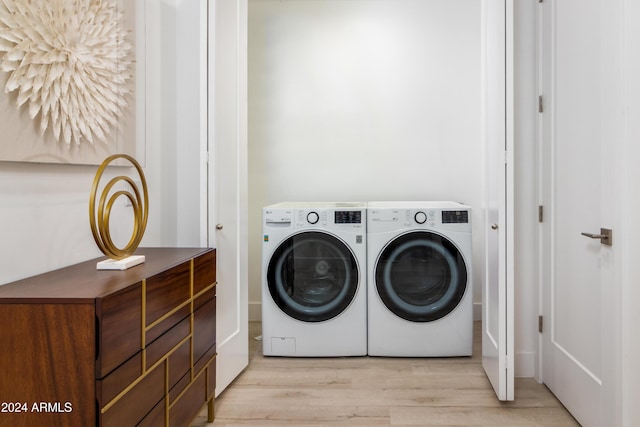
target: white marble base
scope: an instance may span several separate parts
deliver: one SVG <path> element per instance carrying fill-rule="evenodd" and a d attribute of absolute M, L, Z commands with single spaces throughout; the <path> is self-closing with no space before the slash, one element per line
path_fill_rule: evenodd
<path fill-rule="evenodd" d="M 119 260 L 109 259 L 101 261 L 97 263 L 97 270 L 125 270 L 145 262 L 145 255 L 133 255 L 126 258 Z"/>

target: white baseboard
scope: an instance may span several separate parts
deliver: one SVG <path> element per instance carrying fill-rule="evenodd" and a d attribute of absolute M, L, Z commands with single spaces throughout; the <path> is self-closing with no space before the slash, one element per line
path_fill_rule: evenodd
<path fill-rule="evenodd" d="M 249 321 L 261 321 L 262 319 L 261 312 L 262 314 L 261 306 L 261 302 L 249 302 L 248 307 L 248 317 Z"/>
<path fill-rule="evenodd" d="M 536 358 L 537 356 L 535 352 L 521 352 L 515 354 L 514 366 L 515 372 L 515 377 L 522 378 L 528 378 L 535 377 L 536 365 Z"/>

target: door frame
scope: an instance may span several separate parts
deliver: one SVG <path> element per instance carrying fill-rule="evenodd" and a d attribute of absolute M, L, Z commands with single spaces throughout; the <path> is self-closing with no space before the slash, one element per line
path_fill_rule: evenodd
<path fill-rule="evenodd" d="M 498 395 L 503 400 L 514 400 L 514 319 L 513 270 L 514 260 L 513 256 L 514 228 L 513 211 L 514 153 L 513 149 L 514 137 L 513 119 L 514 121 L 513 54 L 514 35 L 513 20 L 514 0 L 482 0 L 483 16 L 483 25 L 486 26 L 486 15 L 487 5 L 498 5 L 498 15 L 502 10 L 504 15 L 491 17 L 501 24 L 498 28 L 491 28 L 491 32 L 495 34 L 504 33 L 505 42 L 504 49 L 505 54 L 503 68 L 498 64 L 491 64 L 494 70 L 505 77 L 497 85 L 505 84 L 499 90 L 501 99 L 493 99 L 493 105 L 488 104 L 483 107 L 492 111 L 483 111 L 484 133 L 490 125 L 498 132 L 503 132 L 506 146 L 504 151 L 505 171 L 503 186 L 504 196 L 501 203 L 504 214 L 500 228 L 500 239 L 499 254 L 490 254 L 498 259 L 501 268 L 500 281 L 501 291 L 504 296 L 505 310 L 502 314 L 500 346 L 500 365 L 495 365 L 499 369 L 505 368 L 500 375 L 503 379 L 504 385 L 500 386 L 505 392 Z M 215 243 L 215 208 L 219 202 L 215 190 L 215 163 L 214 152 L 217 142 L 212 129 L 209 129 L 209 151 L 207 155 L 209 180 L 210 184 L 208 196 L 209 244 Z M 240 252 L 246 254 L 248 243 L 245 238 Z M 209 92 L 214 98 L 217 88 L 209 86 Z M 484 96 L 493 96 L 492 91 L 484 88 Z M 239 72 L 236 78 L 246 80 L 246 74 Z M 246 222 L 246 212 L 240 212 L 240 219 Z M 492 125 L 487 123 L 489 116 L 495 121 Z M 246 271 L 242 270 L 242 274 L 245 280 L 244 286 L 246 287 Z M 486 67 L 488 58 L 484 57 L 482 66 Z M 243 2 L 247 5 L 247 0 L 226 0 Z M 209 26 L 209 30 L 212 34 L 216 29 Z M 486 150 L 490 149 L 484 137 Z M 209 109 L 214 101 L 209 99 Z M 243 13 L 247 14 L 247 9 L 243 8 Z M 215 73 L 210 70 L 209 75 Z M 246 133 L 246 126 L 242 131 Z M 490 258 L 488 252 L 485 257 Z"/>
<path fill-rule="evenodd" d="M 640 170 L 637 166 L 640 162 L 640 123 L 637 119 L 640 115 L 640 81 L 637 77 L 640 73 L 640 29 L 637 24 L 640 19 L 640 3 L 635 0 L 624 0 L 623 5 L 624 16 L 623 21 L 625 46 L 623 71 L 626 119 L 624 126 L 624 141 L 620 153 L 621 159 L 622 189 L 624 204 L 621 221 L 625 227 L 627 236 L 640 236 L 640 223 L 637 218 L 637 214 L 640 210 L 640 193 L 632 183 L 640 183 Z M 640 324 L 640 265 L 637 261 L 640 257 L 640 246 L 628 238 L 622 240 L 622 300 L 622 347 L 623 361 L 621 369 L 624 374 L 622 397 L 622 426 L 640 425 L 640 388 L 640 366 L 638 362 L 640 355 L 640 335 L 634 325 Z"/>

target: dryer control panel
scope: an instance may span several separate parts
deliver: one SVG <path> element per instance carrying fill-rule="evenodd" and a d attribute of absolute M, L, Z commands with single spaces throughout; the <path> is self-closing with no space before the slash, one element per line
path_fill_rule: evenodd
<path fill-rule="evenodd" d="M 471 229 L 471 210 L 466 206 L 450 203 L 443 207 L 433 206 L 435 204 L 425 203 L 423 207 L 416 203 L 407 203 L 407 208 L 392 206 L 385 206 L 382 202 L 380 207 L 374 206 L 369 208 L 367 212 L 368 231 L 374 233 L 406 229 L 438 229 L 463 232 L 469 232 Z"/>

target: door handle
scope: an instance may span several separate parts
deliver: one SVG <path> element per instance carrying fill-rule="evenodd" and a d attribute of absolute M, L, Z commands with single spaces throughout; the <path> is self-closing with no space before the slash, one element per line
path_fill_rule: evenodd
<path fill-rule="evenodd" d="M 601 228 L 600 230 L 600 234 L 597 234 L 582 232 L 581 235 L 594 239 L 600 239 L 600 243 L 608 246 L 612 246 L 612 230 L 610 229 Z"/>
<path fill-rule="evenodd" d="M 223 229 L 223 225 L 221 224 L 217 224 L 216 226 L 216 230 L 221 230 Z"/>

